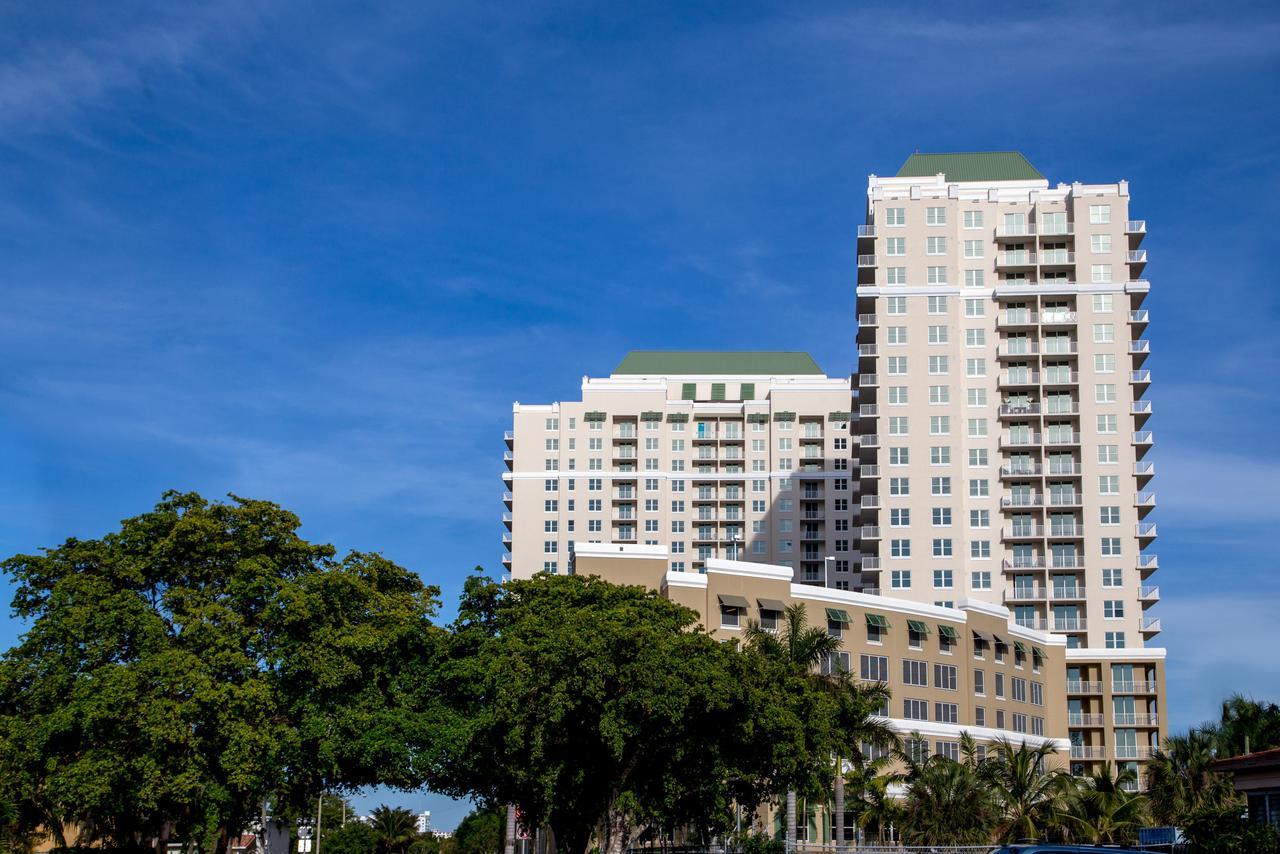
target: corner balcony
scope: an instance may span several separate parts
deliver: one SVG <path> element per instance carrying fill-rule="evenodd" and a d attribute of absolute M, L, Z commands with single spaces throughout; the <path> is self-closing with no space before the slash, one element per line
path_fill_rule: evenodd
<path fill-rule="evenodd" d="M 859 327 L 873 327 L 878 326 L 878 319 L 876 314 L 872 313 L 862 313 L 858 315 L 857 322 Z"/>
<path fill-rule="evenodd" d="M 857 225 L 857 238 L 861 240 L 866 239 L 873 239 L 877 236 L 876 232 L 876 228 L 874 224 Z"/>
<path fill-rule="evenodd" d="M 1135 446 L 1144 446 L 1149 448 L 1153 443 L 1153 432 L 1144 430 L 1142 431 L 1137 431 L 1133 433 L 1132 442 Z"/>
<path fill-rule="evenodd" d="M 1066 683 L 1066 692 L 1070 695 L 1101 695 L 1103 692 L 1103 686 L 1101 681 L 1095 681 L 1068 680 Z"/>
<path fill-rule="evenodd" d="M 868 448 L 876 448 L 880 447 L 880 437 L 876 434 L 863 434 L 858 437 L 860 446 Z"/>
<path fill-rule="evenodd" d="M 1147 224 L 1145 220 L 1130 220 L 1126 222 L 1126 228 L 1125 233 L 1129 235 L 1144 235 L 1147 231 Z"/>
<path fill-rule="evenodd" d="M 1153 413 L 1153 408 L 1152 401 L 1148 400 L 1138 400 L 1131 403 L 1131 414 L 1135 417 L 1137 426 L 1142 426 Z"/>
<path fill-rule="evenodd" d="M 513 506 L 513 494 L 509 491 L 504 491 L 502 494 L 502 500 L 505 506 L 509 510 L 511 510 Z"/>
<path fill-rule="evenodd" d="M 1131 371 L 1129 380 L 1131 385 L 1140 386 L 1144 388 L 1150 384 L 1151 380 L 1151 372 L 1148 370 Z"/>
<path fill-rule="evenodd" d="M 1024 603 L 1043 602 L 1047 601 L 1047 589 L 1043 587 L 1015 587 L 1004 592 L 1004 603 Z"/>
<path fill-rule="evenodd" d="M 878 354 L 878 349 L 876 344 L 870 343 L 858 345 L 858 356 L 862 358 L 875 358 Z"/>
<path fill-rule="evenodd" d="M 514 431 L 507 430 L 509 431 L 504 431 L 504 440 L 506 444 L 508 449 L 513 449 L 514 441 Z"/>
<path fill-rule="evenodd" d="M 861 465 L 859 469 L 859 477 L 866 479 L 880 478 L 880 465 Z"/>
<path fill-rule="evenodd" d="M 878 404 L 859 404 L 858 414 L 860 419 L 878 418 Z"/>
<path fill-rule="evenodd" d="M 502 535 L 502 541 L 503 545 L 507 550 L 511 550 L 512 540 L 512 534 L 509 532 L 504 532 Z"/>
<path fill-rule="evenodd" d="M 1150 340 L 1146 339 L 1130 340 L 1128 350 L 1129 354 L 1133 359 L 1133 364 L 1140 367 L 1151 354 Z"/>
<path fill-rule="evenodd" d="M 504 451 L 503 459 L 509 471 L 513 470 L 514 466 L 514 457 L 512 451 Z"/>
<path fill-rule="evenodd" d="M 878 375 L 874 374 L 859 374 L 858 381 L 859 388 L 873 388 L 878 387 Z"/>
<path fill-rule="evenodd" d="M 1131 326 L 1138 327 L 1134 329 L 1135 334 L 1140 334 L 1148 324 L 1149 320 L 1149 314 L 1148 310 L 1143 309 L 1141 310 L 1133 310 L 1128 313 L 1128 321 Z"/>
<path fill-rule="evenodd" d="M 860 254 L 857 258 L 857 266 L 860 268 L 872 268 L 876 267 L 876 255 L 872 254 Z"/>
<path fill-rule="evenodd" d="M 504 512 L 502 515 L 502 521 L 506 527 L 509 532 L 512 528 L 513 522 L 513 518 L 512 513 L 508 512 Z"/>
<path fill-rule="evenodd" d="M 1152 491 L 1139 491 L 1135 494 L 1134 507 L 1148 511 L 1156 507 L 1156 494 Z"/>
<path fill-rule="evenodd" d="M 508 570 L 510 570 L 512 565 L 512 558 L 510 554 L 502 554 L 501 561 L 504 567 Z"/>
<path fill-rule="evenodd" d="M 1136 534 L 1140 542 L 1140 544 L 1144 546 L 1148 544 L 1158 536 L 1157 527 L 1156 523 L 1152 522 L 1139 522 L 1136 526 Z"/>
<path fill-rule="evenodd" d="M 860 530 L 860 538 L 863 540 L 877 540 L 881 539 L 881 531 L 879 526 L 863 525 Z"/>
<path fill-rule="evenodd" d="M 1101 760 L 1106 758 L 1105 748 L 1101 746 L 1072 745 L 1070 751 L 1070 758 L 1077 760 Z M 1088 726 L 1086 723 L 1080 726 Z"/>
<path fill-rule="evenodd" d="M 1160 590 L 1159 586 L 1140 586 L 1139 599 L 1144 603 L 1154 603 L 1160 600 Z"/>
<path fill-rule="evenodd" d="M 1160 618 L 1144 618 L 1142 621 L 1141 630 L 1145 638 L 1159 633 L 1162 631 Z"/>
<path fill-rule="evenodd" d="M 1158 555 L 1154 554 L 1140 554 L 1137 559 L 1137 567 L 1141 576 L 1145 578 L 1153 572 L 1159 570 Z"/>
<path fill-rule="evenodd" d="M 1138 480 L 1139 486 L 1144 486 L 1155 475 L 1156 471 L 1155 463 L 1150 461 L 1139 461 L 1134 463 L 1133 474 Z"/>

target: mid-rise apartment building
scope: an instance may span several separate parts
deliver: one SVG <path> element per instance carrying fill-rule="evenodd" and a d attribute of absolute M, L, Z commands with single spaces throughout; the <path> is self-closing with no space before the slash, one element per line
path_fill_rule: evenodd
<path fill-rule="evenodd" d="M 793 567 L 799 580 L 847 589 L 857 574 L 853 526 L 857 517 L 857 478 L 850 470 L 850 380 L 827 377 L 807 353 L 633 352 L 606 378 L 583 378 L 581 401 L 513 406 L 514 429 L 507 437 L 508 490 L 504 496 L 510 553 L 504 560 L 514 577 L 572 571 L 575 548 L 580 543 L 624 543 L 664 547 L 674 571 L 699 572 L 710 558 L 751 560 Z"/>
<path fill-rule="evenodd" d="M 869 180 L 866 223 L 858 229 L 858 372 L 863 574 L 875 573 L 887 595 L 943 605 L 973 599 L 1006 605 L 1018 624 L 1062 635 L 1066 639 L 1073 743 L 1079 763 L 1105 759 L 1122 764 L 1145 758 L 1157 744 L 1163 718 L 1158 672 L 1164 651 L 1144 646 L 1161 628 L 1149 611 L 1160 595 L 1150 581 L 1158 560 L 1147 551 L 1157 532 L 1148 515 L 1153 508 L 1150 417 L 1147 327 L 1144 222 L 1130 218 L 1128 183 L 1051 185 L 1018 153 L 912 155 L 896 176 Z"/>
<path fill-rule="evenodd" d="M 1157 635 L 1154 539 L 1150 416 L 1145 265 L 1145 221 L 1130 219 L 1128 184 L 1051 184 L 1018 153 L 912 155 L 896 176 L 869 178 L 866 223 L 858 228 L 857 371 L 852 380 L 827 377 L 805 353 L 631 353 L 609 377 L 583 380 L 581 401 L 514 406 L 514 430 L 507 435 L 506 564 L 514 576 L 574 571 L 576 550 L 610 543 L 662 551 L 668 573 L 702 574 L 717 561 L 749 561 L 790 570 L 793 582 L 943 609 L 999 608 L 1018 629 L 1041 633 L 1061 644 L 1066 728 L 1073 771 L 1094 771 L 1102 761 L 1138 766 L 1158 744 L 1164 724 L 1163 649 L 1146 645 Z"/>

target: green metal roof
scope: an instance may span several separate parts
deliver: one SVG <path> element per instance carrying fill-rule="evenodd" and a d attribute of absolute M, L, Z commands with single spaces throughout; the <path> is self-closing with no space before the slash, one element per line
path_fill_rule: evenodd
<path fill-rule="evenodd" d="M 943 173 L 948 181 L 959 182 L 1030 180 L 1044 180 L 1044 176 L 1039 173 L 1020 152 L 1004 152 L 918 153 L 911 154 L 897 173 L 897 177 L 928 177 Z"/>
<path fill-rule="evenodd" d="M 822 375 L 823 371 L 808 353 L 795 351 L 630 351 L 613 374 L 653 375 Z"/>

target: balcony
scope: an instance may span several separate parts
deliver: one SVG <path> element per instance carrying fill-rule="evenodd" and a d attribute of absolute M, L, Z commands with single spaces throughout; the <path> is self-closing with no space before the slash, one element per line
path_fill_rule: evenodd
<path fill-rule="evenodd" d="M 1047 631 L 1047 620 L 1037 617 L 1016 617 L 1015 620 L 1016 625 L 1026 628 L 1038 631 Z"/>
<path fill-rule="evenodd" d="M 1134 385 L 1149 385 L 1151 381 L 1151 372 L 1148 370 L 1139 370 L 1130 372 L 1130 383 Z"/>
<path fill-rule="evenodd" d="M 1140 680 L 1118 681 L 1113 680 L 1111 687 L 1112 694 L 1154 694 L 1158 693 L 1158 685 L 1156 681 L 1152 680 Z"/>
<path fill-rule="evenodd" d="M 1126 253 L 1126 262 L 1130 264 L 1145 264 L 1147 261 L 1147 250 L 1143 249 L 1131 250 Z"/>
<path fill-rule="evenodd" d="M 1071 759 L 1090 760 L 1100 760 L 1105 759 L 1105 748 L 1098 746 L 1072 745 L 1070 753 Z M 1081 726 L 1091 726 L 1091 724 L 1081 724 Z M 1089 717 L 1102 717 L 1100 716 L 1086 716 Z"/>
<path fill-rule="evenodd" d="M 862 525 L 860 532 L 860 536 L 862 540 L 879 540 L 881 536 L 880 526 Z"/>
<path fill-rule="evenodd" d="M 505 547 L 510 550 L 512 542 L 512 534 L 509 532 L 504 532 L 502 535 L 502 542 Z"/>
<path fill-rule="evenodd" d="M 1081 493 L 1049 493 L 1048 507 L 1075 507 L 1081 505 L 1083 497 Z"/>
<path fill-rule="evenodd" d="M 1131 220 L 1126 222 L 1126 234 L 1134 235 L 1135 234 L 1145 234 L 1147 230 L 1147 225 L 1145 220 Z"/>
<path fill-rule="evenodd" d="M 1142 508 L 1154 508 L 1156 505 L 1156 494 L 1152 491 L 1138 491 L 1135 496 L 1135 507 Z"/>
<path fill-rule="evenodd" d="M 1085 618 L 1075 617 L 1062 617 L 1054 616 L 1052 623 L 1052 631 L 1057 632 L 1082 632 L 1086 630 L 1087 622 Z"/>
<path fill-rule="evenodd" d="M 1139 418 L 1144 420 L 1153 414 L 1153 410 L 1152 401 L 1148 400 L 1138 400 L 1132 402 L 1131 409 L 1131 414 Z"/>
<path fill-rule="evenodd" d="M 1024 250 L 1014 250 L 996 253 L 995 265 L 997 269 L 1034 268 L 1038 263 L 1037 253 Z"/>
<path fill-rule="evenodd" d="M 1079 376 L 1078 372 L 1070 371 L 1055 371 L 1051 370 L 1045 372 L 1042 379 L 1042 385 L 1047 387 L 1054 386 L 1074 386 L 1079 384 Z"/>
<path fill-rule="evenodd" d="M 1033 525 L 1016 525 L 1002 529 L 1002 538 L 1007 540 L 1010 539 L 1042 539 L 1045 535 L 1045 527 L 1042 525 Z"/>
<path fill-rule="evenodd" d="M 1133 325 L 1138 326 L 1146 326 L 1149 321 L 1149 311 L 1144 309 L 1142 310 L 1133 310 L 1128 313 L 1128 322 Z"/>
<path fill-rule="evenodd" d="M 1045 569 L 1046 563 L 1045 558 L 1033 556 L 1029 557 L 1021 556 L 1017 556 L 1002 561 L 1002 570 L 1007 571 L 1032 570 L 1041 570 Z"/>
<path fill-rule="evenodd" d="M 1067 463 L 1051 460 L 1046 472 L 1047 475 L 1057 477 L 1067 477 L 1080 476 L 1082 472 L 1082 467 L 1080 463 L 1076 462 Z"/>
<path fill-rule="evenodd" d="M 1017 327 L 1033 327 L 1038 325 L 1039 319 L 1038 313 L 1027 309 L 1008 309 L 997 313 L 997 324 L 998 328 Z"/>
<path fill-rule="evenodd" d="M 1129 342 L 1129 354 L 1136 355 L 1146 356 L 1150 354 L 1150 340 L 1146 339 L 1141 339 L 1137 340 L 1133 340 Z"/>
<path fill-rule="evenodd" d="M 1072 236 L 1074 233 L 1074 223 L 1066 222 L 1060 225 L 1051 223 L 1045 223 L 1038 226 L 1039 235 L 1043 238 L 1062 237 Z"/>
<path fill-rule="evenodd" d="M 510 483 L 513 479 L 513 471 L 506 471 L 501 473 L 502 481 Z"/>
<path fill-rule="evenodd" d="M 1159 586 L 1140 586 L 1139 599 L 1145 602 L 1157 602 L 1160 598 L 1160 590 Z"/>
<path fill-rule="evenodd" d="M 1043 267 L 1048 266 L 1065 266 L 1074 265 L 1075 261 L 1075 253 L 1064 249 L 1055 249 L 1051 250 L 1041 249 L 1039 256 L 1039 265 Z"/>
<path fill-rule="evenodd" d="M 1104 726 L 1104 716 L 1100 714 L 1093 714 L 1078 712 L 1069 712 L 1068 717 L 1068 725 L 1072 727 L 1099 727 Z M 1073 758 L 1102 758 L 1100 757 L 1076 757 L 1073 751 Z M 1072 746 L 1074 750 L 1077 746 Z"/>
<path fill-rule="evenodd" d="M 1041 443 L 1041 434 L 1028 432 L 1015 434 L 1011 433 L 1002 434 L 1001 439 L 1001 443 L 1002 447 L 1039 447 Z"/>
<path fill-rule="evenodd" d="M 1114 749 L 1114 757 L 1118 760 L 1143 760 L 1150 759 L 1154 752 L 1153 748 L 1146 746 L 1122 745 L 1117 745 Z"/>
<path fill-rule="evenodd" d="M 502 500 L 507 509 L 512 509 L 513 501 L 513 494 L 509 491 L 504 491 L 502 494 Z"/>
<path fill-rule="evenodd" d="M 1086 599 L 1084 587 L 1067 586 L 1069 587 L 1058 586 L 1051 588 L 1051 599 L 1056 602 L 1079 601 Z"/>
<path fill-rule="evenodd" d="M 1155 571 L 1159 569 L 1158 559 L 1158 555 L 1154 554 L 1142 554 L 1138 556 L 1137 565 L 1140 573 L 1146 574 Z"/>
<path fill-rule="evenodd" d="M 859 344 L 857 349 L 859 357 L 873 358 L 877 356 L 878 349 L 876 344 L 867 343 L 869 344 Z"/>
<path fill-rule="evenodd" d="M 1043 602 L 1047 600 L 1047 592 L 1046 588 L 1040 587 L 1015 587 L 1011 589 L 1004 592 L 1004 599 L 1005 603 Z"/>
<path fill-rule="evenodd" d="M 876 374 L 860 374 L 858 378 L 858 384 L 860 388 L 878 387 L 878 378 Z"/>
<path fill-rule="evenodd" d="M 1154 462 L 1146 461 L 1139 461 L 1134 464 L 1133 474 L 1141 480 L 1149 479 L 1155 475 L 1156 470 Z"/>
<path fill-rule="evenodd" d="M 880 570 L 881 566 L 880 558 L 877 556 L 862 556 L 860 568 L 862 572 L 875 572 Z"/>
<path fill-rule="evenodd" d="M 1141 630 L 1144 635 L 1160 633 L 1162 631 L 1160 618 L 1144 618 L 1142 621 Z"/>
<path fill-rule="evenodd" d="M 860 509 L 879 509 L 881 506 L 880 495 L 863 495 L 860 499 Z"/>
<path fill-rule="evenodd" d="M 503 459 L 509 470 L 514 468 L 514 457 L 511 451 L 504 451 L 503 455 Z"/>
<path fill-rule="evenodd" d="M 870 448 L 876 448 L 880 446 L 880 437 L 876 434 L 863 434 L 858 437 L 860 446 Z"/>
<path fill-rule="evenodd" d="M 1031 493 L 1027 494 L 1018 494 L 1001 497 L 1001 508 L 1010 508 L 1027 507 L 1031 508 L 1042 507 L 1044 504 L 1044 495 L 1040 493 Z"/>
<path fill-rule="evenodd" d="M 1002 477 L 1010 477 L 1014 478 L 1025 477 L 1037 477 L 1042 475 L 1043 471 L 1043 467 L 1038 463 L 1024 463 L 1022 464 L 1006 464 L 1001 467 L 1000 473 Z"/>
<path fill-rule="evenodd" d="M 1001 358 L 1014 359 L 1023 359 L 1038 356 L 1039 352 L 1039 343 L 1026 340 L 1019 340 L 1013 341 L 1006 339 L 997 346 L 997 356 Z"/>
<path fill-rule="evenodd" d="M 868 254 L 864 255 L 860 254 L 857 258 L 857 266 L 860 268 L 874 268 L 876 265 L 876 255 L 872 254 Z"/>
<path fill-rule="evenodd" d="M 502 521 L 509 531 L 511 530 L 513 522 L 513 518 L 511 512 L 504 512 L 502 515 Z"/>
<path fill-rule="evenodd" d="M 1139 539 L 1149 541 L 1155 539 L 1158 535 L 1156 522 L 1139 522 L 1136 526 L 1136 534 Z"/>
<path fill-rule="evenodd" d="M 1081 441 L 1081 434 L 1076 432 L 1064 432 L 1051 432 L 1044 434 L 1044 445 L 1049 446 L 1070 446 L 1079 445 Z"/>
<path fill-rule="evenodd" d="M 1036 235 L 1036 226 L 1032 223 L 1023 223 L 1020 224 L 997 226 L 995 232 L 995 236 L 999 239 L 1032 237 Z"/>
<path fill-rule="evenodd" d="M 1101 681 L 1090 681 L 1068 680 L 1066 683 L 1066 690 L 1068 694 L 1079 695 L 1101 695 L 1103 692 L 1103 687 Z"/>
<path fill-rule="evenodd" d="M 1153 433 L 1150 431 L 1137 431 L 1133 433 L 1132 440 L 1133 444 L 1139 446 L 1149 446 L 1153 444 Z"/>
<path fill-rule="evenodd" d="M 1051 326 L 1074 325 L 1078 322 L 1078 315 L 1074 312 L 1055 310 L 1050 310 L 1041 314 L 1041 326 Z"/>
<path fill-rule="evenodd" d="M 1039 385 L 1041 375 L 1037 372 L 1027 371 L 1012 371 L 1000 374 L 998 382 L 1001 387 L 1015 387 L 1034 386 Z"/>
<path fill-rule="evenodd" d="M 510 570 L 512 563 L 512 557 L 509 553 L 501 555 L 501 561 L 504 566 L 509 570 Z"/>
<path fill-rule="evenodd" d="M 509 431 L 504 431 L 504 440 L 508 448 L 513 448 L 514 440 L 514 431 L 507 430 Z"/>
<path fill-rule="evenodd" d="M 1118 712 L 1113 714 L 1113 725 L 1123 727 L 1155 727 L 1159 725 L 1159 718 L 1158 714 L 1145 713 L 1120 713 Z"/>
<path fill-rule="evenodd" d="M 1080 538 L 1084 536 L 1084 526 L 1075 524 L 1054 523 L 1049 526 L 1047 536 L 1051 538 Z"/>
<path fill-rule="evenodd" d="M 867 224 L 857 226 L 857 237 L 860 239 L 874 239 L 876 236 L 876 229 L 874 224 Z"/>
<path fill-rule="evenodd" d="M 861 465 L 859 469 L 859 474 L 861 478 L 866 478 L 868 479 L 880 477 L 880 467 L 877 465 Z"/>
<path fill-rule="evenodd" d="M 999 415 L 1002 417 L 1027 417 L 1040 415 L 1041 405 L 1038 403 L 1006 403 L 999 406 Z"/>

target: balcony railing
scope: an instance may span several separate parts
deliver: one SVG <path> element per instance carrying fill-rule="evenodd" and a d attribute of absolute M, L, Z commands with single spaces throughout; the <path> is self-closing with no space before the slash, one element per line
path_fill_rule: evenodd
<path fill-rule="evenodd" d="M 859 387 L 874 387 L 878 386 L 878 376 L 875 374 L 859 374 Z"/>
<path fill-rule="evenodd" d="M 1145 220 L 1131 220 L 1126 222 L 1126 233 L 1131 234 L 1145 234 L 1147 230 L 1147 225 Z"/>
<path fill-rule="evenodd" d="M 1149 321 L 1149 314 L 1147 309 L 1129 311 L 1128 318 L 1129 323 L 1143 325 L 1147 324 Z"/>
<path fill-rule="evenodd" d="M 1078 712 L 1069 712 L 1068 721 L 1068 726 L 1085 727 L 1099 727 L 1104 725 L 1104 716 L 1100 714 L 1094 714 Z M 1073 758 L 1087 758 L 1085 757 L 1075 757 L 1074 750 L 1077 746 L 1073 746 Z"/>
<path fill-rule="evenodd" d="M 1156 494 L 1151 491 L 1138 491 L 1135 496 L 1135 506 L 1140 507 L 1152 507 L 1156 506 Z"/>
<path fill-rule="evenodd" d="M 1053 587 L 1051 590 L 1051 598 L 1058 601 L 1065 601 L 1080 600 L 1085 598 L 1084 587 Z"/>
<path fill-rule="evenodd" d="M 1142 586 L 1140 589 L 1140 594 L 1139 598 L 1142 600 L 1154 601 L 1160 599 L 1160 590 L 1159 586 Z"/>
<path fill-rule="evenodd" d="M 1064 432 L 1054 433 L 1045 433 L 1044 445 L 1075 445 L 1080 444 L 1082 434 L 1074 432 Z"/>
<path fill-rule="evenodd" d="M 1148 759 L 1153 755 L 1153 750 L 1148 746 L 1118 745 L 1114 747 L 1114 757 L 1118 760 L 1133 760 Z"/>
<path fill-rule="evenodd" d="M 1015 557 L 1003 560 L 1002 567 L 1005 570 L 1029 570 L 1036 569 L 1043 570 L 1047 566 L 1044 557 L 1029 557 L 1015 556 Z"/>
<path fill-rule="evenodd" d="M 1130 373 L 1130 382 L 1133 384 L 1149 384 L 1151 380 L 1151 372 L 1148 370 L 1141 370 L 1139 371 L 1134 371 Z"/>
<path fill-rule="evenodd" d="M 1134 475 L 1140 477 L 1151 477 L 1155 475 L 1155 463 L 1150 461 L 1139 461 L 1134 464 Z"/>
<path fill-rule="evenodd" d="M 1140 250 L 1133 250 L 1126 253 L 1126 261 L 1129 263 L 1146 263 L 1147 259 L 1147 252 L 1144 248 Z"/>
<path fill-rule="evenodd" d="M 1132 401 L 1131 409 L 1131 413 L 1135 415 L 1150 416 L 1153 412 L 1152 401 L 1147 400 Z"/>
<path fill-rule="evenodd" d="M 1103 690 L 1102 682 L 1097 681 L 1068 680 L 1066 684 L 1066 690 L 1068 694 L 1087 695 L 1091 695 L 1102 694 Z"/>
<path fill-rule="evenodd" d="M 1148 445 L 1153 443 L 1153 433 L 1150 431 L 1136 431 L 1133 435 L 1133 443 L 1137 445 Z"/>
<path fill-rule="evenodd" d="M 880 476 L 880 467 L 877 465 L 862 465 L 859 469 L 860 477 L 867 478 L 876 478 Z"/>
<path fill-rule="evenodd" d="M 1048 506 L 1058 507 L 1077 506 L 1082 503 L 1082 494 L 1076 493 L 1049 493 Z"/>
<path fill-rule="evenodd" d="M 1002 416 L 1028 416 L 1040 414 L 1041 406 L 1039 403 L 1006 403 L 999 406 L 999 414 Z"/>
<path fill-rule="evenodd" d="M 857 266 L 860 268 L 874 268 L 876 265 L 876 255 L 872 254 L 863 255 L 861 253 L 857 258 Z"/>
<path fill-rule="evenodd" d="M 1156 681 L 1150 680 L 1123 680 L 1117 681 L 1113 680 L 1111 687 L 1111 693 L 1124 695 L 1129 694 L 1153 694 L 1158 693 L 1158 686 Z"/>
<path fill-rule="evenodd" d="M 1036 493 L 1005 496 L 1001 498 L 1001 508 L 1016 507 L 1039 507 L 1044 505 L 1044 494 Z"/>
<path fill-rule="evenodd" d="M 863 509 L 877 509 L 881 506 L 880 495 L 863 495 L 860 499 L 860 507 Z"/>
<path fill-rule="evenodd" d="M 1021 225 L 1008 225 L 996 227 L 996 237 L 1005 238 L 1028 237 L 1036 235 L 1036 227 L 1034 223 L 1026 223 Z"/>
<path fill-rule="evenodd" d="M 1078 315 L 1074 312 L 1052 310 L 1046 311 L 1041 315 L 1041 325 L 1070 325 L 1078 322 Z"/>
<path fill-rule="evenodd" d="M 878 325 L 878 319 L 876 314 L 872 313 L 863 313 L 858 315 L 858 325 L 861 327 L 870 327 Z"/>
<path fill-rule="evenodd" d="M 1022 372 L 1008 372 L 1000 375 L 1000 385 L 1005 386 L 1039 385 L 1040 380 L 1040 375 L 1038 372 L 1024 371 Z"/>
<path fill-rule="evenodd" d="M 858 355 L 861 357 L 875 357 L 877 354 L 877 345 L 873 344 L 860 344 L 858 347 Z"/>
<path fill-rule="evenodd" d="M 1059 617 L 1055 616 L 1052 622 L 1052 630 L 1056 632 L 1081 632 L 1086 630 L 1087 622 L 1085 618 L 1071 617 Z"/>
<path fill-rule="evenodd" d="M 1003 529 L 1003 537 L 1013 539 L 1042 538 L 1045 536 L 1045 527 L 1042 525 L 1015 525 Z"/>
<path fill-rule="evenodd" d="M 1047 590 L 1043 587 L 1016 587 L 1009 590 L 1005 591 L 1004 598 L 1005 602 L 1024 602 L 1043 601 L 1047 599 Z"/>
<path fill-rule="evenodd" d="M 881 559 L 877 556 L 872 556 L 868 555 L 861 558 L 861 570 L 865 572 L 870 571 L 879 571 L 881 567 Z"/>
<path fill-rule="evenodd" d="M 1079 476 L 1082 472 L 1082 468 L 1080 463 L 1076 462 L 1069 463 L 1059 462 L 1051 460 L 1046 473 L 1051 476 Z"/>
<path fill-rule="evenodd" d="M 881 534 L 879 526 L 873 526 L 866 525 L 861 526 L 860 535 L 862 540 L 876 539 L 880 539 Z"/>
<path fill-rule="evenodd" d="M 1147 633 L 1157 633 L 1162 631 L 1160 618 L 1144 618 L 1141 627 L 1142 632 Z"/>
<path fill-rule="evenodd" d="M 1113 722 L 1114 726 L 1131 727 L 1138 726 L 1145 727 L 1158 726 L 1158 715 L 1147 713 L 1125 713 L 1117 712 L 1113 714 Z"/>
<path fill-rule="evenodd" d="M 1051 250 L 1042 249 L 1039 254 L 1039 265 L 1044 266 L 1067 265 L 1075 263 L 1075 254 L 1065 249 Z"/>
<path fill-rule="evenodd" d="M 859 438 L 859 442 L 862 447 L 880 447 L 880 437 L 876 434 L 862 434 Z"/>
<path fill-rule="evenodd" d="M 1150 340 L 1146 339 L 1140 339 L 1138 340 L 1133 340 L 1129 342 L 1129 353 L 1132 355 L 1148 355 L 1150 352 Z"/>
<path fill-rule="evenodd" d="M 1038 313 L 1027 309 L 1010 309 L 999 312 L 997 316 L 997 326 L 1028 326 L 1037 325 L 1039 317 Z"/>
<path fill-rule="evenodd" d="M 1158 569 L 1158 555 L 1154 554 L 1142 554 L 1138 556 L 1137 563 L 1139 569 L 1145 571 Z"/>
<path fill-rule="evenodd" d="M 1038 446 L 1041 444 L 1041 434 L 1037 433 L 1025 433 L 1015 434 L 1007 433 L 1002 435 L 1002 444 L 1008 447 L 1015 447 Z"/>
<path fill-rule="evenodd" d="M 1039 631 L 1043 631 L 1047 630 L 1047 622 L 1045 619 L 1036 617 L 1015 617 L 1015 623 L 1019 626 Z"/>
<path fill-rule="evenodd" d="M 1140 539 L 1154 538 L 1158 536 L 1156 523 L 1152 522 L 1141 522 L 1136 525 L 1137 535 Z"/>
<path fill-rule="evenodd" d="M 857 238 L 872 238 L 876 237 L 876 229 L 874 224 L 867 224 L 857 226 Z"/>
<path fill-rule="evenodd" d="M 1079 382 L 1079 376 L 1078 372 L 1068 371 L 1047 371 L 1043 374 L 1042 385 L 1077 385 Z"/>
<path fill-rule="evenodd" d="M 1005 465 L 1001 467 L 1000 472 L 1002 476 L 1021 477 L 1027 477 L 1038 476 L 1042 474 L 1043 468 L 1039 463 L 1031 464 Z"/>
<path fill-rule="evenodd" d="M 1070 755 L 1072 759 L 1091 760 L 1100 760 L 1105 758 L 1105 748 L 1098 746 L 1072 745 Z M 1079 724 L 1082 726 L 1088 726 L 1091 724 Z"/>

